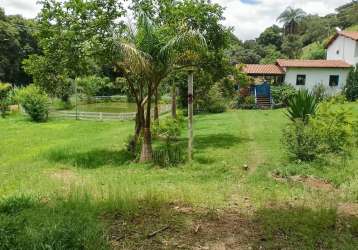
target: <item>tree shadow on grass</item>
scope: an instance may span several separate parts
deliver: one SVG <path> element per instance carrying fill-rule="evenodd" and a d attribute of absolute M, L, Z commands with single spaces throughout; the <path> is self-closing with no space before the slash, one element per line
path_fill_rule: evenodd
<path fill-rule="evenodd" d="M 195 136 L 194 140 L 194 144 L 197 149 L 202 150 L 208 148 L 212 148 L 227 149 L 241 143 L 244 143 L 250 141 L 250 139 L 242 137 L 239 137 L 231 134 L 225 133 L 217 133 L 219 134 L 199 135 Z"/>
<path fill-rule="evenodd" d="M 77 152 L 72 149 L 59 149 L 52 151 L 47 155 L 48 160 L 53 161 L 51 162 L 56 162 L 74 165 L 72 166 L 88 169 L 93 169 L 98 168 L 105 165 L 118 166 L 123 165 L 127 163 L 131 160 L 131 156 L 129 152 L 125 150 L 116 151 L 112 150 L 99 149 L 95 149 L 85 152 Z"/>

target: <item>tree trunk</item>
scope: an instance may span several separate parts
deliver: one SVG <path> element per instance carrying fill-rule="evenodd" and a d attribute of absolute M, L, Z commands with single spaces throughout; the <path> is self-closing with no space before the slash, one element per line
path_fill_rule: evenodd
<path fill-rule="evenodd" d="M 140 102 L 138 103 L 137 104 L 137 111 L 135 121 L 135 133 L 133 137 L 129 143 L 129 148 L 128 148 L 130 152 L 133 156 L 136 156 L 137 149 L 140 137 L 143 129 L 144 123 L 144 110 L 142 107 Z"/>
<path fill-rule="evenodd" d="M 145 118 L 143 133 L 143 142 L 141 151 L 140 162 L 142 163 L 152 161 L 153 157 L 152 152 L 152 147 L 151 128 L 151 105 L 152 95 L 151 86 L 149 86 L 148 89 L 148 97 Z"/>
<path fill-rule="evenodd" d="M 157 122 L 159 121 L 159 100 L 158 89 L 156 89 L 155 92 L 155 100 L 154 115 L 154 121 Z"/>
<path fill-rule="evenodd" d="M 171 109 L 172 113 L 172 118 L 176 119 L 177 117 L 177 88 L 174 83 L 172 86 L 172 105 Z"/>

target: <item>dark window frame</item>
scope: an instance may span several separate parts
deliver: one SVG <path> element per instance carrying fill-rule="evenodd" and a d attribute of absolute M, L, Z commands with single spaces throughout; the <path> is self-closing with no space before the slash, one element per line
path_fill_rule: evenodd
<path fill-rule="evenodd" d="M 337 87 L 339 84 L 339 75 L 330 75 L 329 78 L 329 86 L 332 87 Z"/>
<path fill-rule="evenodd" d="M 296 77 L 296 85 L 299 86 L 305 86 L 306 84 L 306 75 L 302 74 L 298 74 Z"/>

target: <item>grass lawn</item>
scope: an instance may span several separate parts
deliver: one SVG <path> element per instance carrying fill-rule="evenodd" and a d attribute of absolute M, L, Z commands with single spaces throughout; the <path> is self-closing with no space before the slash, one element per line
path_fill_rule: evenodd
<path fill-rule="evenodd" d="M 133 130 L 133 122 L 95 122 L 54 120 L 41 124 L 32 123 L 22 116 L 15 115 L 0 121 L 0 249 L 179 249 L 358 249 L 358 150 L 354 150 L 352 158 L 346 161 L 337 160 L 333 163 L 294 163 L 290 161 L 280 141 L 283 127 L 288 123 L 283 110 L 236 110 L 214 115 L 199 115 L 195 117 L 195 158 L 194 163 L 168 168 L 132 163 L 125 149 L 125 142 Z M 347 104 L 354 114 L 358 117 L 358 104 Z M 154 235 L 148 235 L 160 229 L 164 230 Z M 183 131 L 183 142 L 187 134 Z"/>

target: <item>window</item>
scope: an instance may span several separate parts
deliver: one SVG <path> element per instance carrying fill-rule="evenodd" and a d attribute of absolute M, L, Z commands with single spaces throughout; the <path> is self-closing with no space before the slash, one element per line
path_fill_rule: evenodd
<path fill-rule="evenodd" d="M 297 85 L 305 85 L 306 79 L 306 75 L 297 75 L 296 84 Z"/>
<path fill-rule="evenodd" d="M 337 49 L 336 54 L 339 55 L 340 51 L 338 50 Z"/>
<path fill-rule="evenodd" d="M 358 57 L 358 42 L 356 42 L 355 53 L 355 57 Z"/>
<path fill-rule="evenodd" d="M 339 76 L 337 75 L 330 75 L 329 80 L 329 86 L 334 87 L 334 86 L 338 86 L 339 80 Z"/>

